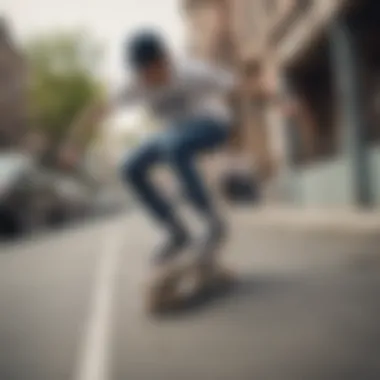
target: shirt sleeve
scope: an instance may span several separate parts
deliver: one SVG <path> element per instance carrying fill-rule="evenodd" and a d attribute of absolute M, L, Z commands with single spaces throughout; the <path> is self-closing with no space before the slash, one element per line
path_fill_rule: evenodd
<path fill-rule="evenodd" d="M 196 86 L 203 91 L 218 92 L 228 92 L 234 89 L 237 85 L 237 75 L 233 72 L 220 67 L 220 66 L 204 63 L 198 63 L 192 67 L 192 68 L 189 72 L 189 79 L 193 86 Z"/>

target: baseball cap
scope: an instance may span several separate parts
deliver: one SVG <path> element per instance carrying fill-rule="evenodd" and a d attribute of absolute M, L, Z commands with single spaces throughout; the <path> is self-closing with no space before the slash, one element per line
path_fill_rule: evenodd
<path fill-rule="evenodd" d="M 137 32 L 127 43 L 126 56 L 128 62 L 133 68 L 138 69 L 144 68 L 144 67 L 157 60 L 164 58 L 167 54 L 167 50 L 164 42 L 161 36 L 157 32 L 148 30 L 146 30 Z"/>

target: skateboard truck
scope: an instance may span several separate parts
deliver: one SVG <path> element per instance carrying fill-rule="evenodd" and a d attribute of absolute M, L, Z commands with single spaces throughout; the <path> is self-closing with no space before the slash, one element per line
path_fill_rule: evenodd
<path fill-rule="evenodd" d="M 214 261 L 205 263 L 197 260 L 189 263 L 174 263 L 158 269 L 149 285 L 147 300 L 147 304 L 148 312 L 155 314 L 175 309 L 188 300 L 195 297 L 226 286 L 233 283 L 234 277 L 231 271 L 223 266 L 214 263 Z M 190 284 L 188 287 L 184 286 Z"/>

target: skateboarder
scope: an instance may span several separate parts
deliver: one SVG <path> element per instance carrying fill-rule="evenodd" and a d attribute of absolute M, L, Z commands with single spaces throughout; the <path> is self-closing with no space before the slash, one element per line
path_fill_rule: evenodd
<path fill-rule="evenodd" d="M 221 95 L 226 94 L 235 87 L 235 77 L 222 69 L 198 62 L 187 62 L 181 63 L 173 60 L 163 40 L 154 32 L 142 31 L 129 40 L 125 49 L 126 61 L 133 69 L 134 79 L 120 90 L 107 104 L 101 102 L 92 106 L 82 115 L 73 131 L 73 142 L 86 126 L 93 125 L 114 108 L 128 105 L 141 104 L 151 110 L 165 128 L 147 141 L 143 142 L 121 165 L 121 173 L 123 180 L 129 184 L 147 210 L 163 228 L 167 233 L 166 241 L 153 255 L 153 264 L 163 264 L 180 254 L 191 240 L 187 229 L 175 210 L 162 193 L 152 182 L 150 169 L 157 164 L 166 163 L 177 177 L 188 199 L 207 224 L 207 234 L 204 239 L 202 253 L 205 260 L 209 259 L 211 254 L 223 238 L 225 233 L 225 226 L 213 203 L 212 197 L 207 191 L 204 180 L 197 169 L 195 161 L 201 153 L 220 148 L 228 139 L 232 123 L 229 107 L 223 103 Z"/>

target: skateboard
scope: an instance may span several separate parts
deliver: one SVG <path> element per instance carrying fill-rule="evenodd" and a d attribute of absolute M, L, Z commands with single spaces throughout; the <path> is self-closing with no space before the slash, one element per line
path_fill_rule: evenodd
<path fill-rule="evenodd" d="M 234 276 L 232 271 L 217 261 L 211 263 L 205 264 L 196 259 L 191 261 L 183 262 L 173 262 L 155 270 L 153 277 L 148 285 L 147 304 L 148 312 L 152 314 L 158 314 L 178 310 L 187 306 L 191 306 L 192 302 L 204 298 L 208 298 L 219 291 L 227 288 L 234 283 Z"/>

